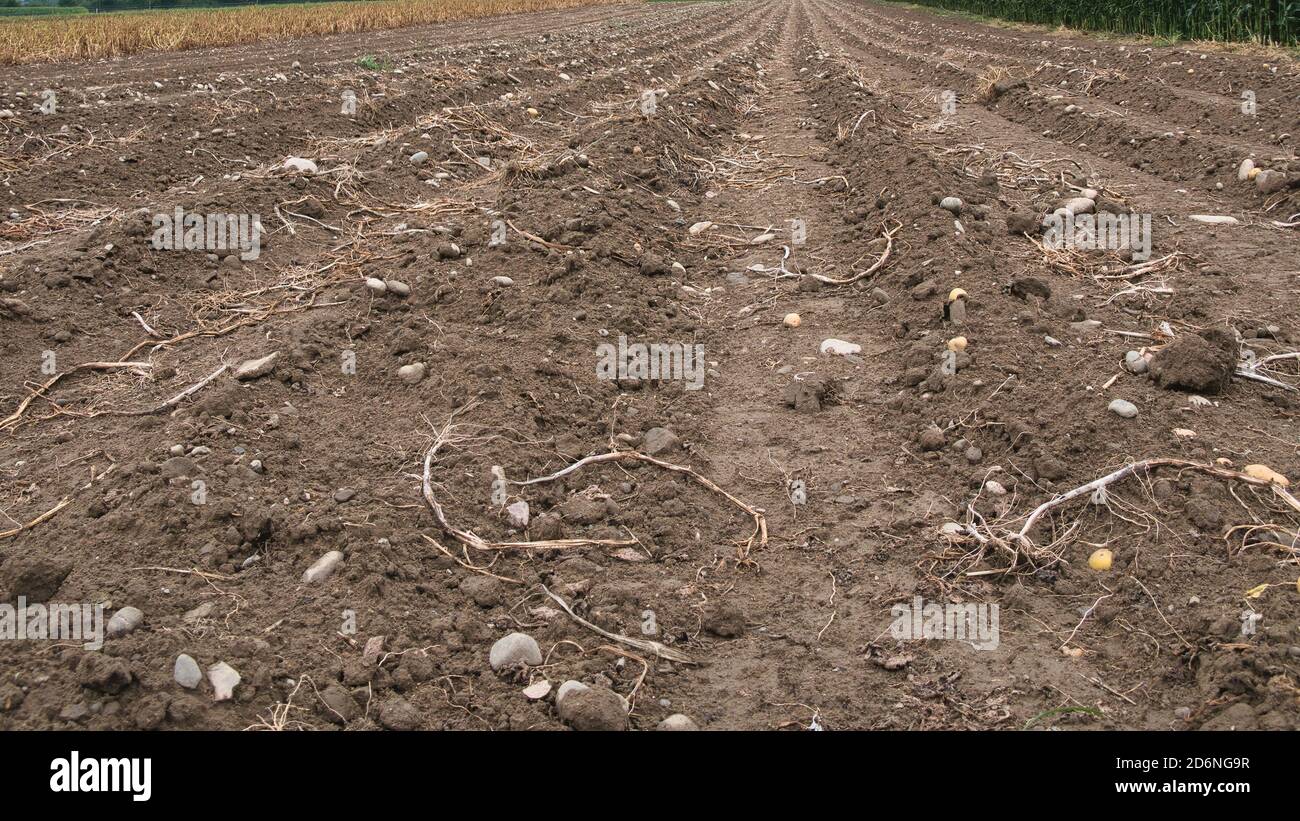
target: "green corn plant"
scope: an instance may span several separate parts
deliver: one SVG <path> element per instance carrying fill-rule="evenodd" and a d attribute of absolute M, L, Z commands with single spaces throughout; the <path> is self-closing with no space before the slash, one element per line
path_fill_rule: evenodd
<path fill-rule="evenodd" d="M 1084 0 L 911 0 L 918 4 L 1025 22 L 1157 37 L 1252 42 L 1293 47 L 1300 44 L 1300 0 Z"/>

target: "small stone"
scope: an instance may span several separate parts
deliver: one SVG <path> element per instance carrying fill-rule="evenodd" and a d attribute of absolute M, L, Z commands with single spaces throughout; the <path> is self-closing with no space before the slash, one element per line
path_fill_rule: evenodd
<path fill-rule="evenodd" d="M 838 339 L 831 338 L 823 341 L 820 346 L 820 351 L 823 355 L 829 353 L 835 355 L 853 355 L 861 352 L 861 345 Z"/>
<path fill-rule="evenodd" d="M 205 602 L 183 614 L 182 619 L 186 624 L 195 624 L 211 615 L 215 607 L 214 603 L 210 602 Z"/>
<path fill-rule="evenodd" d="M 428 158 L 428 153 L 424 151 L 418 151 L 411 155 L 409 159 L 412 164 L 419 165 L 424 163 Z"/>
<path fill-rule="evenodd" d="M 670 429 L 662 427 L 654 427 L 644 433 L 641 450 L 648 455 L 656 455 L 673 450 L 679 445 L 679 440 L 676 434 Z"/>
<path fill-rule="evenodd" d="M 1264 170 L 1256 176 L 1255 180 L 1258 192 L 1264 195 L 1270 195 L 1287 187 L 1288 183 L 1286 174 L 1273 170 Z"/>
<path fill-rule="evenodd" d="M 540 700 L 550 693 L 552 686 L 550 682 L 545 680 L 540 680 L 526 687 L 522 692 L 525 697 L 533 701 Z"/>
<path fill-rule="evenodd" d="M 357 492 L 355 489 L 348 487 L 344 487 L 336 490 L 333 495 L 333 498 L 336 503 L 345 503 L 355 498 Z"/>
<path fill-rule="evenodd" d="M 389 293 L 399 297 L 406 297 L 410 295 L 411 291 L 410 286 L 403 282 L 395 279 L 392 279 L 383 281 Z"/>
<path fill-rule="evenodd" d="M 991 480 L 985 483 L 984 487 L 991 495 L 998 496 L 1005 496 L 1007 492 L 1006 488 L 1000 483 L 995 480 Z"/>
<path fill-rule="evenodd" d="M 304 572 L 302 579 L 304 584 L 314 584 L 328 579 L 344 561 L 344 553 L 334 550 L 326 553 Z"/>
<path fill-rule="evenodd" d="M 963 208 L 963 202 L 959 197 L 949 196 L 942 199 L 940 203 L 940 207 L 956 215 L 960 214 Z"/>
<path fill-rule="evenodd" d="M 387 293 L 388 287 L 384 280 L 374 277 L 370 277 L 365 280 L 365 287 L 377 296 L 381 296 Z"/>
<path fill-rule="evenodd" d="M 181 654 L 175 659 L 173 674 L 174 680 L 181 686 L 187 689 L 193 689 L 197 687 L 202 679 L 202 672 L 197 662 L 187 654 Z"/>
<path fill-rule="evenodd" d="M 120 609 L 109 620 L 106 627 L 106 633 L 108 637 L 113 638 L 127 634 L 138 628 L 144 622 L 144 614 L 137 608 L 128 606 Z"/>
<path fill-rule="evenodd" d="M 208 679 L 214 690 L 214 700 L 219 702 L 228 700 L 233 697 L 233 690 L 241 682 L 241 676 L 237 671 L 225 662 L 219 662 L 209 667 L 207 673 Z"/>
<path fill-rule="evenodd" d="M 183 456 L 185 453 L 185 446 L 181 444 L 175 444 L 170 447 L 169 450 L 170 455 L 175 456 Z"/>
<path fill-rule="evenodd" d="M 243 361 L 237 366 L 233 374 L 235 379 L 241 381 L 247 381 L 262 377 L 272 371 L 278 359 L 278 351 L 260 358 Z"/>
<path fill-rule="evenodd" d="M 198 465 L 191 459 L 187 457 L 171 457 L 160 465 L 159 472 L 162 477 L 166 479 L 197 476 L 200 472 Z"/>
<path fill-rule="evenodd" d="M 697 731 L 700 729 L 694 721 L 685 715 L 678 713 L 669 716 L 661 721 L 656 728 L 659 731 Z"/>
<path fill-rule="evenodd" d="M 494 276 L 491 281 L 495 284 L 501 287 L 509 287 L 514 284 L 514 280 L 508 276 L 500 275 L 498 276 Z"/>
<path fill-rule="evenodd" d="M 282 166 L 283 169 L 292 173 L 308 175 L 313 175 L 317 173 L 318 169 L 317 164 L 313 161 L 309 159 L 297 157 L 289 157 L 284 162 Z"/>
<path fill-rule="evenodd" d="M 398 369 L 398 375 L 407 385 L 416 385 L 424 379 L 426 372 L 426 365 L 422 362 L 417 362 L 411 364 L 405 365 Z"/>
<path fill-rule="evenodd" d="M 494 672 L 521 664 L 534 667 L 543 664 L 542 654 L 537 641 L 527 634 L 516 632 L 507 635 L 495 642 L 489 653 L 489 662 Z"/>
<path fill-rule="evenodd" d="M 973 464 L 978 463 L 982 460 L 983 454 L 981 449 L 975 446 L 971 446 L 965 450 L 965 457 L 967 461 Z"/>
<path fill-rule="evenodd" d="M 1092 198 L 1084 197 L 1078 197 L 1067 200 L 1061 207 L 1071 215 L 1078 214 L 1091 214 L 1095 209 L 1096 203 Z"/>
<path fill-rule="evenodd" d="M 1124 418 L 1135 418 L 1138 414 L 1138 408 L 1131 402 L 1121 399 L 1115 399 L 1109 403 L 1108 408 L 1110 411 Z"/>
<path fill-rule="evenodd" d="M 1134 374 L 1142 374 L 1148 371 L 1149 364 L 1146 358 L 1139 352 L 1135 350 L 1131 350 L 1125 353 L 1125 366 L 1127 370 Z"/>
<path fill-rule="evenodd" d="M 555 702 L 557 708 L 561 706 L 562 702 L 570 695 L 574 693 L 589 689 L 589 686 L 581 682 L 574 680 L 565 680 L 556 691 Z"/>
<path fill-rule="evenodd" d="M 938 290 L 938 283 L 932 279 L 927 279 L 913 287 L 910 292 L 913 299 L 919 301 L 927 299 L 933 296 Z"/>
<path fill-rule="evenodd" d="M 530 514 L 530 509 L 527 501 L 520 500 L 508 506 L 506 509 L 508 521 L 511 527 L 518 529 L 526 528 L 529 522 Z"/>
<path fill-rule="evenodd" d="M 1044 342 L 1050 347 L 1061 347 L 1062 343 L 1057 339 L 1047 334 L 1044 338 Z"/>

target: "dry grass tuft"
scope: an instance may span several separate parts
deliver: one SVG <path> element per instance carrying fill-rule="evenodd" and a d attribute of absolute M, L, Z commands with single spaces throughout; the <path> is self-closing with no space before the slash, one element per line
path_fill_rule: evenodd
<path fill-rule="evenodd" d="M 114 57 L 153 51 L 179 51 L 265 41 L 396 28 L 512 13 L 612 4 L 619 0 L 372 0 L 368 2 L 349 2 L 278 6 L 251 6 L 226 9 L 175 10 L 146 13 L 27 17 L 0 22 L 0 65 Z"/>

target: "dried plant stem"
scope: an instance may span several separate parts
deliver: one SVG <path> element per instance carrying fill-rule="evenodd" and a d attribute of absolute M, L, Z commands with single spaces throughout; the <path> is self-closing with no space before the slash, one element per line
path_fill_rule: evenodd
<path fill-rule="evenodd" d="M 1133 463 L 1102 477 L 1061 494 L 1035 508 L 1026 519 L 1024 525 L 1011 537 L 1027 548 L 1034 547 L 1029 534 L 1041 517 L 1051 510 L 1075 499 L 1089 495 L 1099 489 L 1115 483 L 1140 472 L 1144 472 L 1160 467 L 1171 467 L 1194 470 L 1224 479 L 1239 481 L 1261 487 L 1269 487 L 1294 510 L 1300 513 L 1300 502 L 1281 485 L 1252 477 L 1238 471 L 1176 458 L 1154 458 Z"/>
<path fill-rule="evenodd" d="M 562 598 L 549 590 L 546 586 L 542 584 L 541 589 L 549 597 L 559 604 L 572 619 L 579 624 L 608 639 L 655 654 L 658 657 L 685 664 L 696 665 L 698 662 L 685 654 L 654 641 L 632 638 L 607 631 L 578 616 Z"/>

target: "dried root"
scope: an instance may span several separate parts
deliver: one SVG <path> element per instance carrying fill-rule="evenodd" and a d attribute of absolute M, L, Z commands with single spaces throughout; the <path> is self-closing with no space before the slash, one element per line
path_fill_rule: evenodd
<path fill-rule="evenodd" d="M 559 550 L 585 546 L 626 546 L 637 544 L 636 540 L 587 539 L 568 539 L 515 542 L 490 542 L 470 531 L 458 528 L 451 524 L 433 491 L 431 476 L 434 462 L 440 448 L 462 437 L 453 421 L 456 415 L 475 406 L 471 404 L 459 409 L 439 432 L 425 454 L 422 479 L 422 495 L 439 525 L 456 540 L 477 550 L 492 551 L 517 549 L 535 551 Z M 641 461 L 670 471 L 687 475 L 695 482 L 727 499 L 753 519 L 755 529 L 745 541 L 737 544 L 737 563 L 750 563 L 749 554 L 754 546 L 765 547 L 768 540 L 766 520 L 762 511 L 747 504 L 688 467 L 674 464 L 634 451 L 613 451 L 584 458 L 553 474 L 521 481 L 510 481 L 509 484 L 521 487 L 554 481 L 590 465 L 611 462 Z"/>

